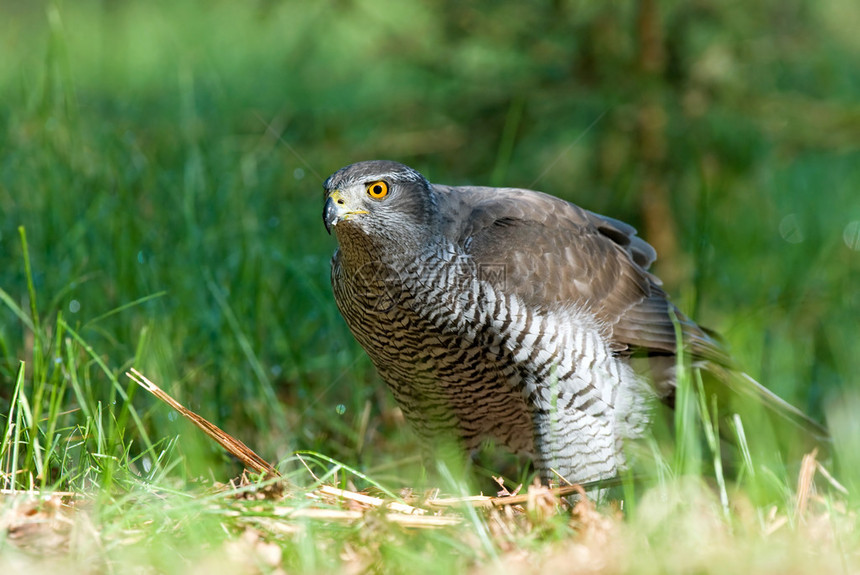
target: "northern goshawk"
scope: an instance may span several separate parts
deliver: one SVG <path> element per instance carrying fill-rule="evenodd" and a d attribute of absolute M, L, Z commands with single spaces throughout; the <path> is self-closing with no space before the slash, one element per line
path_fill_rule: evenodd
<path fill-rule="evenodd" d="M 572 483 L 609 478 L 625 467 L 623 444 L 644 434 L 654 399 L 670 400 L 674 390 L 678 325 L 685 350 L 695 362 L 722 367 L 730 363 L 722 347 L 711 335 L 676 309 L 649 268 L 657 254 L 624 222 L 590 212 L 558 198 L 531 190 L 430 184 L 421 173 L 392 161 L 368 161 L 344 167 L 326 180 L 323 219 L 328 232 L 335 230 L 339 246 L 332 259 L 332 282 L 336 303 L 351 330 L 385 380 L 418 436 L 429 444 L 444 436 L 455 438 L 467 450 L 489 438 L 516 453 L 530 455 L 545 480 L 553 469 Z M 743 385 L 801 419 L 802 415 L 750 379 Z"/>

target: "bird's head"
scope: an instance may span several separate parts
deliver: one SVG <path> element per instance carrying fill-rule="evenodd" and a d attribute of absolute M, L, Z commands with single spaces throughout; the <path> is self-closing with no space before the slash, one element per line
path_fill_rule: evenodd
<path fill-rule="evenodd" d="M 329 234 L 334 227 L 342 244 L 344 233 L 353 236 L 357 232 L 373 241 L 393 241 L 412 244 L 422 241 L 421 235 L 433 232 L 437 212 L 433 193 L 430 184 L 421 174 L 405 165 L 391 161 L 367 161 L 350 165 L 339 170 L 329 177 L 324 184 L 324 199 L 323 221 Z"/>

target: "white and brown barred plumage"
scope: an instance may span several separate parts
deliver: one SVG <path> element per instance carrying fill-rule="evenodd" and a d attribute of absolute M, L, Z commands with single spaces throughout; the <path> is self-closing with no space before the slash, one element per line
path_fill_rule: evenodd
<path fill-rule="evenodd" d="M 350 165 L 333 174 L 324 184 L 326 202 L 323 217 L 328 230 L 335 229 L 339 247 L 332 260 L 332 283 L 336 302 L 351 330 L 389 386 L 417 434 L 427 443 L 445 435 L 458 439 L 466 449 L 474 449 L 485 439 L 493 439 L 516 453 L 531 455 L 545 479 L 552 469 L 571 482 L 613 477 L 625 465 L 623 444 L 644 434 L 654 398 L 672 398 L 677 344 L 673 314 L 683 334 L 683 347 L 695 361 L 721 367 L 730 363 L 719 343 L 670 304 L 657 278 L 647 271 L 657 254 L 628 224 L 584 210 L 561 199 L 530 190 L 433 185 L 412 168 L 391 161 L 372 161 Z M 754 394 L 804 420 L 798 412 L 750 380 L 745 383 Z M 384 184 L 387 194 L 376 199 L 367 191 L 376 181 Z"/>

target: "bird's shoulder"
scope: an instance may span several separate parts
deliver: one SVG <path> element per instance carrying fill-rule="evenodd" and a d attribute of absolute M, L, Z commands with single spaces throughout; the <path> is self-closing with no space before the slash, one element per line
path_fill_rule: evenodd
<path fill-rule="evenodd" d="M 662 289 L 660 280 L 647 270 L 656 258 L 655 249 L 638 236 L 634 227 L 615 219 L 594 213 L 554 196 L 531 190 L 503 188 L 434 186 L 445 235 L 475 261 L 477 267 L 492 266 L 494 279 L 502 291 L 516 296 L 534 309 L 552 310 L 572 307 L 591 314 L 598 323 L 605 326 L 612 348 L 624 353 L 674 353 L 677 344 L 673 316 L 680 322 L 691 350 L 697 356 L 723 359 L 721 348 L 701 328 L 678 312 Z"/>
<path fill-rule="evenodd" d="M 619 220 L 591 212 L 563 199 L 538 191 L 515 188 L 502 188 L 467 186 L 458 187 L 434 185 L 433 189 L 439 199 L 440 211 L 443 215 L 446 235 L 453 241 L 461 243 L 474 242 L 479 239 L 494 240 L 495 236 L 526 235 L 540 231 L 541 235 L 554 234 L 560 241 L 567 241 L 573 237 L 619 248 L 624 251 L 637 266 L 645 272 L 656 259 L 656 252 L 652 246 L 639 237 L 634 227 Z M 652 280 L 659 284 L 655 276 Z"/>

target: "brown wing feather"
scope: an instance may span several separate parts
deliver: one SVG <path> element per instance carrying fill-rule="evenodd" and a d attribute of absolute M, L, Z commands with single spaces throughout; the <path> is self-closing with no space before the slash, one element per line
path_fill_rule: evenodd
<path fill-rule="evenodd" d="M 677 310 L 660 287 L 660 281 L 646 270 L 656 257 L 654 249 L 637 235 L 634 228 L 622 222 L 586 211 L 566 201 L 534 191 L 514 189 L 434 186 L 443 213 L 447 214 L 447 235 L 466 249 L 480 265 L 504 265 L 506 288 L 534 307 L 546 308 L 575 304 L 590 310 L 610 331 L 611 344 L 618 353 L 673 354 L 676 350 L 675 328 L 670 313 L 677 317 L 683 333 L 686 348 L 694 357 L 726 364 L 730 361 L 721 346 L 696 324 Z"/>

